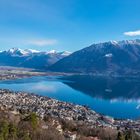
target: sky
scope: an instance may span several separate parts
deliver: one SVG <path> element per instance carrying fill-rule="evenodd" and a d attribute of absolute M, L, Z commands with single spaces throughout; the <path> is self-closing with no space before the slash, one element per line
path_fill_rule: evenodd
<path fill-rule="evenodd" d="M 140 38 L 140 0 L 0 0 L 0 50 L 5 50 L 10 48 L 17 47 L 23 49 L 34 49 L 44 51 L 54 50 L 61 51 L 66 50 L 72 52 L 88 46 L 94 43 L 105 42 L 105 41 L 116 40 L 136 39 Z"/>

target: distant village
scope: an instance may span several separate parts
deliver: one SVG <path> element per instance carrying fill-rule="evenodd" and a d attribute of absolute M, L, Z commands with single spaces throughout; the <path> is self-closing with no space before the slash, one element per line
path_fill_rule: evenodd
<path fill-rule="evenodd" d="M 28 77 L 35 76 L 45 75 L 45 73 L 41 72 L 36 72 L 31 69 L 20 68 L 8 67 L 4 66 L 6 67 L 3 66 L 0 66 L 0 80 L 8 80 L 17 79 L 24 78 Z"/>

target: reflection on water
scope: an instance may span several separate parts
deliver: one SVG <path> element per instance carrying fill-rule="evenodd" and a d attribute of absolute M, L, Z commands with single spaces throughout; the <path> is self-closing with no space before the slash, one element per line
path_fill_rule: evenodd
<path fill-rule="evenodd" d="M 140 117 L 140 79 L 136 78 L 115 78 L 103 77 L 83 76 L 67 76 L 63 77 L 35 77 L 15 80 L 3 81 L 0 82 L 0 88 L 6 88 L 18 91 L 24 91 L 31 92 L 45 96 L 47 96 L 58 99 L 64 101 L 71 102 L 84 105 L 87 105 L 96 111 L 103 114 L 112 116 L 118 118 L 136 118 Z"/>
<path fill-rule="evenodd" d="M 83 75 L 81 76 L 69 76 L 61 78 L 70 81 L 72 82 L 62 82 L 76 90 L 80 91 L 95 98 L 100 98 L 110 100 L 122 100 L 120 99 L 127 101 L 136 100 L 140 99 L 140 77 L 139 79 L 133 78 L 124 78 L 106 77 L 98 77 L 88 76 Z"/>

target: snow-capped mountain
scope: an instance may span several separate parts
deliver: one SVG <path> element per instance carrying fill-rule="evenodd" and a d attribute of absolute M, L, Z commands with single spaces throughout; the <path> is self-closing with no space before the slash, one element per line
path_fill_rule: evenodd
<path fill-rule="evenodd" d="M 109 73 L 122 74 L 127 74 L 131 73 L 135 74 L 140 73 L 140 41 L 138 38 L 137 40 L 133 40 L 115 41 L 111 41 L 103 43 L 94 44 L 88 47 L 73 53 L 57 62 L 53 65 L 50 68 L 50 70 L 62 72 L 73 72 L 92 73 L 106 73 L 111 74 Z"/>
<path fill-rule="evenodd" d="M 49 66 L 53 64 L 59 60 L 71 54 L 66 51 L 67 52 L 58 52 L 53 50 L 53 51 L 46 52 L 36 51 L 38 50 L 27 49 L 23 50 L 19 48 L 11 48 L 11 49 L 4 51 L 0 51 L 0 65 L 7 66 L 25 67 L 30 68 L 41 69 L 45 69 Z"/>
<path fill-rule="evenodd" d="M 3 52 L 13 55 L 27 55 L 29 53 L 24 50 L 17 48 L 12 48 L 8 50 Z M 2 52 L 1 51 L 1 53 L 2 53 Z"/>
<path fill-rule="evenodd" d="M 29 49 L 21 50 L 23 49 L 17 48 L 11 48 L 11 49 L 4 51 L 0 51 L 0 53 L 3 53 L 8 54 L 14 56 L 22 56 L 20 57 L 30 55 L 36 53 L 40 53 L 40 51 Z"/>
<path fill-rule="evenodd" d="M 30 49 L 25 49 L 24 51 L 28 53 L 28 54 L 35 53 L 39 53 L 41 52 L 36 50 Z"/>

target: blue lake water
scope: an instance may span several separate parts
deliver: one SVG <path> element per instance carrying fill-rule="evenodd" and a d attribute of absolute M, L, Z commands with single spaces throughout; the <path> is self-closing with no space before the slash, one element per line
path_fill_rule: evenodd
<path fill-rule="evenodd" d="M 75 76 L 57 77 L 48 76 L 44 77 L 36 77 L 20 79 L 16 80 L 2 81 L 0 83 L 0 88 L 10 89 L 16 91 L 24 91 L 33 93 L 58 99 L 62 101 L 70 102 L 83 105 L 87 105 L 88 106 L 97 112 L 106 115 L 112 116 L 116 118 L 125 118 L 136 119 L 140 117 L 140 110 L 139 106 L 140 102 L 140 79 L 138 78 L 120 78 L 104 77 L 82 76 Z"/>

